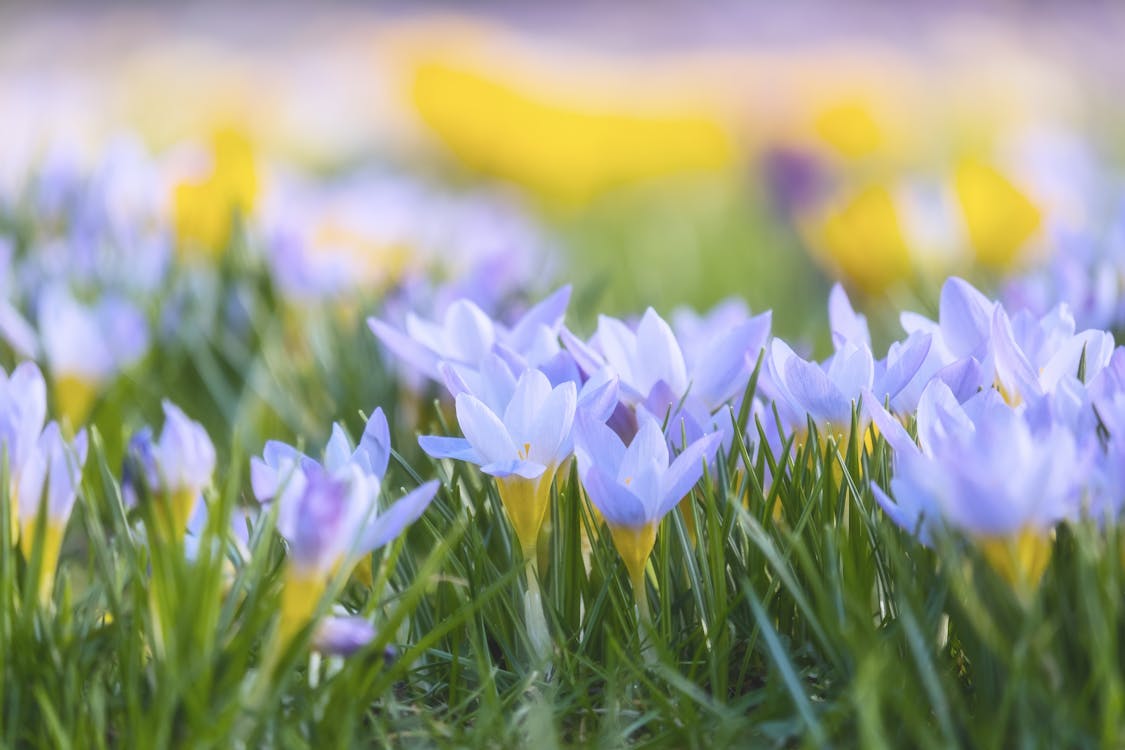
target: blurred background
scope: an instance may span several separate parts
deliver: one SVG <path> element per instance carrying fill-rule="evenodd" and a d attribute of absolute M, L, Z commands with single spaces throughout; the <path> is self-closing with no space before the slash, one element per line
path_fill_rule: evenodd
<path fill-rule="evenodd" d="M 651 304 L 666 315 L 682 304 L 704 309 L 733 294 L 756 310 L 774 308 L 774 331 L 818 352 L 826 348 L 825 301 L 829 285 L 840 279 L 886 341 L 899 334 L 898 310 L 932 311 L 942 279 L 962 274 L 1005 300 L 1043 310 L 1066 300 L 1081 327 L 1120 327 L 1125 320 L 1125 194 L 1122 183 L 1125 10 L 1113 4 L 998 4 L 988 11 L 961 6 L 803 3 L 753 6 L 659 2 L 651 5 L 591 3 L 528 7 L 514 3 L 268 9 L 264 7 L 0 9 L 0 237 L 8 305 L 0 325 L 13 353 L 36 352 L 54 375 L 56 402 L 79 417 L 115 408 L 104 394 L 118 371 L 133 372 L 144 351 L 174 335 L 227 421 L 243 401 L 223 394 L 223 367 L 245 374 L 243 346 L 268 363 L 262 316 L 283 320 L 283 362 L 294 363 L 293 325 L 361 328 L 364 315 L 438 314 L 449 299 L 468 294 L 490 313 L 509 313 L 565 281 L 576 284 L 570 325 L 587 332 L 598 312 L 635 315 Z M 145 335 L 130 332 L 128 315 L 104 313 L 89 330 L 80 321 L 108 299 L 137 307 Z M 78 347 L 57 328 L 107 332 L 137 346 Z M 183 362 L 148 359 L 148 379 L 169 390 Z M 315 347 L 305 357 L 321 379 L 345 365 Z M 221 269 L 209 282 L 201 266 Z M 211 369 L 205 351 L 222 354 Z M 296 432 L 301 419 L 280 416 Z"/>

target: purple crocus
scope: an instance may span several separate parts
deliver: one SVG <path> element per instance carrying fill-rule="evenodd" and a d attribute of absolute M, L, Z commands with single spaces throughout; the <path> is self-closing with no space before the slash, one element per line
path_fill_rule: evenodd
<path fill-rule="evenodd" d="M 559 352 L 558 335 L 570 296 L 570 286 L 564 286 L 526 312 L 515 325 L 508 327 L 494 321 L 474 303 L 466 299 L 459 299 L 448 306 L 441 321 L 427 321 L 411 313 L 406 317 L 405 333 L 374 317 L 367 320 L 371 330 L 388 349 L 402 360 L 434 381 L 442 381 L 439 365 L 443 362 L 472 369 L 478 368 L 489 355 L 498 352 L 506 354 L 527 366 L 533 367 L 547 361 Z"/>
<path fill-rule="evenodd" d="M 642 411 L 638 431 L 628 446 L 604 423 L 580 415 L 576 435 L 576 455 L 583 484 L 590 499 L 606 521 L 618 550 L 629 572 L 639 606 L 645 613 L 644 567 L 654 544 L 658 524 L 690 491 L 702 475 L 704 465 L 713 456 L 721 441 L 721 434 L 708 434 L 691 443 L 671 462 L 667 444 L 658 421 Z"/>
<path fill-rule="evenodd" d="M 577 387 L 572 381 L 552 387 L 545 374 L 537 370 L 526 370 L 517 380 L 509 398 L 489 404 L 468 391 L 456 395 L 456 414 L 465 438 L 422 436 L 418 442 L 425 452 L 436 458 L 450 458 L 479 464 L 483 472 L 496 477 L 501 499 L 527 560 L 533 560 L 538 536 L 548 506 L 550 485 L 560 465 L 569 455 L 572 443 L 570 435 L 577 407 Z"/>
<path fill-rule="evenodd" d="M 977 541 L 984 555 L 1016 588 L 1025 591 L 1036 586 L 1050 557 L 1050 530 L 1063 519 L 1076 517 L 1080 510 L 1084 468 L 1092 458 L 1064 424 L 1033 424 L 1025 411 L 1012 408 L 996 389 L 983 390 L 961 406 L 947 385 L 935 379 L 921 396 L 918 412 L 918 444 L 873 398 L 864 402 L 870 414 L 895 451 L 895 475 L 891 482 L 891 497 L 873 484 L 877 501 L 895 523 L 930 544 L 938 526 L 964 532 Z"/>
<path fill-rule="evenodd" d="M 395 539 L 428 508 L 440 484 L 434 480 L 424 483 L 381 512 L 377 503 L 390 452 L 389 431 L 383 412 L 377 409 L 370 420 L 358 447 L 353 450 L 341 427 L 334 426 L 323 464 L 280 442 L 267 443 L 264 457 L 252 459 L 252 483 L 259 500 L 278 503 L 277 530 L 287 542 L 288 552 L 283 584 L 281 629 L 278 642 L 285 643 L 310 621 L 333 576 L 342 571 L 350 571 L 363 556 Z"/>

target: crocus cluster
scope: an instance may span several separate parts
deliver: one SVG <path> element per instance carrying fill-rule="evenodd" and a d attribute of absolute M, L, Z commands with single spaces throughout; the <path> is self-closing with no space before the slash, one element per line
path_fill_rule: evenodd
<path fill-rule="evenodd" d="M 692 490 L 722 440 L 724 411 L 741 398 L 769 330 L 769 314 L 752 318 L 743 310 L 734 310 L 733 326 L 725 317 L 689 321 L 698 329 L 688 358 L 669 324 L 650 308 L 636 327 L 603 315 L 593 338 L 585 342 L 562 325 L 570 288 L 562 288 L 509 327 L 492 321 L 470 302 L 455 302 L 441 325 L 410 319 L 405 334 L 376 319 L 370 322 L 375 333 L 394 352 L 432 378 L 440 378 L 455 401 L 457 422 L 465 437 L 422 436 L 420 446 L 433 457 L 471 462 L 496 479 L 499 495 L 525 559 L 535 569 L 537 543 L 549 507 L 551 483 L 566 481 L 569 459 L 577 457 L 578 474 L 592 504 L 605 521 L 630 574 L 642 613 L 647 613 L 643 574 L 661 519 Z M 534 569 L 528 581 L 533 596 L 538 592 Z"/>
<path fill-rule="evenodd" d="M 806 359 L 784 340 L 769 337 L 770 313 L 753 316 L 737 303 L 725 303 L 707 316 L 677 313 L 681 336 L 651 308 L 634 323 L 600 315 L 594 336 L 585 341 L 563 325 L 567 289 L 554 294 L 509 327 L 494 321 L 469 302 L 454 303 L 442 324 L 410 319 L 405 334 L 376 319 L 370 322 L 378 337 L 404 361 L 447 386 L 463 437 L 422 436 L 420 446 L 433 457 L 471 462 L 496 479 L 499 495 L 525 557 L 532 562 L 553 483 L 567 480 L 561 469 L 574 454 L 584 491 L 610 532 L 643 604 L 646 566 L 660 520 L 687 495 L 733 431 L 743 431 L 752 452 L 761 428 L 772 447 L 805 442 L 809 426 L 844 449 L 856 423 L 868 449 L 879 435 L 895 450 L 895 473 L 889 491 L 873 487 L 888 517 L 927 544 L 941 531 L 955 530 L 977 541 L 985 558 L 1019 590 L 1033 589 L 1047 564 L 1053 527 L 1088 514 L 1115 517 L 1125 499 L 1122 464 L 1125 357 L 1106 330 L 1080 329 L 1064 303 L 1040 314 L 995 303 L 963 279 L 951 278 L 942 286 L 937 320 L 909 312 L 900 316 L 904 334 L 878 358 L 865 317 L 855 310 L 842 287 L 831 290 L 828 308 L 833 350 L 825 360 Z M 738 413 L 750 413 L 752 424 L 736 424 Z M 747 394 L 756 367 L 757 392 Z"/>

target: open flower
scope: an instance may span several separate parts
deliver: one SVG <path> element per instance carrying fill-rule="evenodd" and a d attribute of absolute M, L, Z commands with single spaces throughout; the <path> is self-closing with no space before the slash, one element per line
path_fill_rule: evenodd
<path fill-rule="evenodd" d="M 570 435 L 577 407 L 577 388 L 573 382 L 565 382 L 553 388 L 545 375 L 537 370 L 527 370 L 519 378 L 510 398 L 500 411 L 468 392 L 459 393 L 456 398 L 457 419 L 466 438 L 422 436 L 419 442 L 424 451 L 436 458 L 451 458 L 481 465 L 483 472 L 496 477 L 500 496 L 526 558 L 533 560 L 538 536 L 548 505 L 551 482 L 560 464 L 569 455 L 571 444 Z"/>
<path fill-rule="evenodd" d="M 39 302 L 38 328 L 47 365 L 52 379 L 54 398 L 61 419 L 77 426 L 84 423 L 102 390 L 123 370 L 138 361 L 148 349 L 149 337 L 146 321 L 132 304 L 120 298 L 106 296 L 94 305 L 87 306 L 75 299 L 65 287 L 55 285 L 45 292 Z"/>
<path fill-rule="evenodd" d="M 602 423 L 580 415 L 576 435 L 576 455 L 583 484 L 591 501 L 604 517 L 630 576 L 639 605 L 645 612 L 644 567 L 655 542 L 657 527 L 661 519 L 677 505 L 701 477 L 704 465 L 713 455 L 721 440 L 719 433 L 708 434 L 690 444 L 671 463 L 667 444 L 657 420 L 642 411 L 638 432 L 627 448 L 612 429 Z"/>
<path fill-rule="evenodd" d="M 756 359 L 769 336 L 771 312 L 752 317 L 728 304 L 706 319 L 694 319 L 681 312 L 677 318 L 691 339 L 678 339 L 670 326 L 652 308 L 648 309 L 634 329 L 621 320 L 607 316 L 599 316 L 598 328 L 588 344 L 564 328 L 560 336 L 581 370 L 589 374 L 607 368 L 619 377 L 621 402 L 632 412 L 615 418 L 613 423 L 625 437 L 631 436 L 637 408 L 641 408 L 661 417 L 670 416 L 669 424 L 686 426 L 689 439 L 701 434 L 707 425 L 725 431 L 730 427 L 729 419 L 723 416 L 713 420 L 713 415 L 725 404 L 741 396 L 746 387 Z M 674 433 L 669 437 L 676 442 L 681 435 Z"/>

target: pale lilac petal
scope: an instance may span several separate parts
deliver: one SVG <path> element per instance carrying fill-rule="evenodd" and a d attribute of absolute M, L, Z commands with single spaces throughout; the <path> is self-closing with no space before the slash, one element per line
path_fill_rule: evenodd
<path fill-rule="evenodd" d="M 575 432 L 576 455 L 580 469 L 583 473 L 587 468 L 596 464 L 604 469 L 606 473 L 616 477 L 619 473 L 619 468 L 626 451 L 626 447 L 618 435 L 609 426 L 585 413 L 579 412 Z"/>
<path fill-rule="evenodd" d="M 689 445 L 670 465 L 662 478 L 660 494 L 662 499 L 659 508 L 660 515 L 667 513 L 684 497 L 688 494 L 702 476 L 704 466 L 714 455 L 722 440 L 722 433 L 712 433 L 702 437 Z"/>
<path fill-rule="evenodd" d="M 560 337 L 566 349 L 573 357 L 579 368 L 588 375 L 603 369 L 607 364 L 604 358 L 589 345 L 584 342 L 565 327 L 560 332 Z"/>
<path fill-rule="evenodd" d="M 926 360 L 931 348 L 932 338 L 930 334 L 916 333 L 909 336 L 906 341 L 892 346 L 887 355 L 886 369 L 876 385 L 875 392 L 879 395 L 894 398 L 913 380 Z"/>
<path fill-rule="evenodd" d="M 524 443 L 534 443 L 533 437 L 538 417 L 551 391 L 551 386 L 545 375 L 537 370 L 527 370 L 520 376 L 511 399 L 503 415 L 503 422 L 514 443 L 522 449 Z"/>
<path fill-rule="evenodd" d="M 480 362 L 490 353 L 495 340 L 495 330 L 493 322 L 481 309 L 471 302 L 463 299 L 453 303 L 445 313 L 444 319 L 446 343 L 450 350 L 446 353 L 449 358 L 471 364 Z"/>
<path fill-rule="evenodd" d="M 529 458 L 553 466 L 567 457 L 561 453 L 571 433 L 576 410 L 577 390 L 574 382 L 567 382 L 551 390 L 540 406 L 539 412 L 527 438 L 531 448 Z"/>
<path fill-rule="evenodd" d="M 442 459 L 451 459 L 480 464 L 484 461 L 479 453 L 470 445 L 469 441 L 462 438 L 437 436 L 419 436 L 418 441 L 423 451 L 433 458 Z"/>
<path fill-rule="evenodd" d="M 359 445 L 353 455 L 353 461 L 359 462 L 367 472 L 372 474 L 381 479 L 385 475 L 389 463 L 391 448 L 389 425 L 382 407 L 377 407 L 369 418 L 360 441 Z"/>
<path fill-rule="evenodd" d="M 825 421 L 841 426 L 850 422 L 851 406 L 849 400 L 817 365 L 794 356 L 786 364 L 786 369 L 784 373 L 785 383 L 795 402 L 817 422 Z"/>
<path fill-rule="evenodd" d="M 836 282 L 829 295 L 828 306 L 830 326 L 834 346 L 838 349 L 843 347 L 847 343 L 871 349 L 870 334 L 865 316 L 856 313 L 842 285 Z"/>
<path fill-rule="evenodd" d="M 527 311 L 506 337 L 508 345 L 518 352 L 528 351 L 537 328 L 544 327 L 554 332 L 558 331 L 563 321 L 573 288 L 568 284 L 557 290 Z"/>
<path fill-rule="evenodd" d="M 577 410 L 584 412 L 594 419 L 604 422 L 612 414 L 618 403 L 618 394 L 619 378 L 610 368 L 604 368 L 592 374 L 579 391 L 577 398 Z"/>
<path fill-rule="evenodd" d="M 638 326 L 635 339 L 636 367 L 633 374 L 639 387 L 641 383 L 652 384 L 662 379 L 675 393 L 681 395 L 687 390 L 688 382 L 686 367 L 682 350 L 670 326 L 650 307 L 646 311 Z"/>
<path fill-rule="evenodd" d="M 364 554 L 383 546 L 399 536 L 407 527 L 423 514 L 435 496 L 441 485 L 437 480 L 431 480 L 421 485 L 397 501 L 370 521 L 364 531 L 357 549 L 357 554 Z"/>
<path fill-rule="evenodd" d="M 600 512 L 609 524 L 630 528 L 639 528 L 644 526 L 649 520 L 644 504 L 625 487 L 619 484 L 609 477 L 596 466 L 592 466 L 583 475 L 582 482 L 591 501 Z"/>
<path fill-rule="evenodd" d="M 459 424 L 468 441 L 486 463 L 510 461 L 518 456 L 518 451 L 503 423 L 483 402 L 471 395 L 461 393 L 456 400 L 456 411 Z"/>
<path fill-rule="evenodd" d="M 637 476 L 648 466 L 649 462 L 655 459 L 664 467 L 668 467 L 668 452 L 667 443 L 659 424 L 653 418 L 645 416 L 640 419 L 639 430 L 626 450 L 618 470 L 617 479 L 622 482 Z"/>
<path fill-rule="evenodd" d="M 312 647 L 319 652 L 342 657 L 350 656 L 370 643 L 375 638 L 376 630 L 368 620 L 362 617 L 327 617 L 317 627 L 312 640 Z"/>
<path fill-rule="evenodd" d="M 874 359 L 870 349 L 846 343 L 833 355 L 826 374 L 842 395 L 849 399 L 857 399 L 862 390 L 873 386 L 874 372 Z"/>
<path fill-rule="evenodd" d="M 963 357 L 975 354 L 988 339 L 993 305 L 987 298 L 966 281 L 956 277 L 950 277 L 943 286 L 939 304 L 940 327 L 944 341 L 955 356 Z"/>
<path fill-rule="evenodd" d="M 333 472 L 350 463 L 352 450 L 350 441 L 339 423 L 333 423 L 331 436 L 326 446 L 324 464 L 325 468 Z"/>
<path fill-rule="evenodd" d="M 992 321 L 992 341 L 997 378 L 1009 393 L 1018 394 L 1026 398 L 1042 395 L 1042 390 L 1039 384 L 1037 374 L 1026 357 L 1016 344 L 1010 322 L 1002 307 L 997 306 Z M 1075 373 L 1077 370 L 1077 363 L 1075 363 Z"/>
<path fill-rule="evenodd" d="M 768 313 L 747 320 L 715 338 L 692 368 L 690 390 L 711 409 L 741 394 L 745 389 L 755 361 L 768 336 L 771 320 Z"/>
<path fill-rule="evenodd" d="M 440 381 L 440 376 L 437 365 L 440 359 L 434 352 L 374 317 L 368 319 L 368 324 L 373 333 L 388 350 L 408 365 L 433 380 Z"/>

